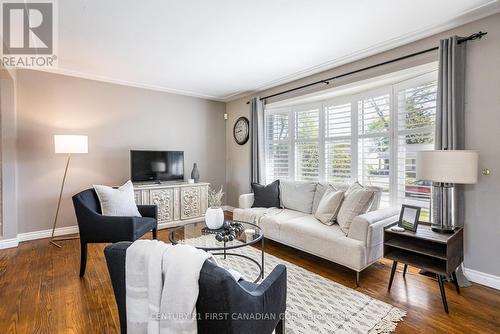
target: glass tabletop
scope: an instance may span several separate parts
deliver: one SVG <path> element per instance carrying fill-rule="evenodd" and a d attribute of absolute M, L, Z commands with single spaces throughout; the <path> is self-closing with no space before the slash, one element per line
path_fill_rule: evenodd
<path fill-rule="evenodd" d="M 263 238 L 263 232 L 257 225 L 244 222 L 229 220 L 225 220 L 225 228 L 214 230 L 209 229 L 204 222 L 200 222 L 190 223 L 173 229 L 169 234 L 169 239 L 172 244 L 187 244 L 203 250 L 225 250 L 243 247 L 257 243 Z M 232 233 L 232 238 L 228 235 Z"/>

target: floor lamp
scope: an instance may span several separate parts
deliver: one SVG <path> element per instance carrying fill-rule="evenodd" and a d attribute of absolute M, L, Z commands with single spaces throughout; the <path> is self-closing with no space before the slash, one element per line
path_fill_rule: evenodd
<path fill-rule="evenodd" d="M 54 148 L 56 154 L 67 154 L 67 160 L 63 178 L 62 181 L 55 215 L 51 237 L 50 243 L 60 248 L 62 246 L 55 242 L 58 241 L 78 238 L 77 237 L 55 238 L 54 235 L 59 213 L 63 191 L 70 162 L 71 154 L 84 154 L 88 153 L 88 137 L 83 135 L 54 135 Z"/>

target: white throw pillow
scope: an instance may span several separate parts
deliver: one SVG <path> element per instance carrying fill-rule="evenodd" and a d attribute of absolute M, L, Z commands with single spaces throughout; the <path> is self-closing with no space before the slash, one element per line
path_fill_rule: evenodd
<path fill-rule="evenodd" d="M 102 215 L 111 216 L 142 217 L 138 210 L 135 201 L 133 186 L 132 182 L 129 180 L 123 185 L 117 188 L 101 185 L 95 185 L 93 186 L 96 192 L 100 202 Z"/>
<path fill-rule="evenodd" d="M 332 189 L 326 192 L 323 196 L 320 201 L 317 209 L 314 215 L 320 222 L 326 225 L 332 225 L 335 223 L 335 219 L 343 201 L 344 197 L 344 191 L 336 191 Z"/>
<path fill-rule="evenodd" d="M 374 191 L 367 190 L 360 188 L 362 189 L 353 189 L 345 194 L 345 197 L 337 216 L 337 222 L 344 233 L 347 234 L 353 219 L 357 216 L 366 213 L 372 202 L 375 194 Z"/>

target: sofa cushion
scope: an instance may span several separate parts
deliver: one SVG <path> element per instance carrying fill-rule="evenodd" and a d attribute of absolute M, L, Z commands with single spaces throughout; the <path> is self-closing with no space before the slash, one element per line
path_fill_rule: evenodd
<path fill-rule="evenodd" d="M 317 183 L 313 182 L 295 181 L 286 181 L 284 180 L 280 182 L 280 190 L 281 202 L 284 208 L 299 211 L 304 213 L 311 214 L 312 212 L 312 207 Z"/>
<path fill-rule="evenodd" d="M 255 183 L 251 184 L 254 195 L 254 201 L 252 205 L 253 208 L 258 207 L 270 208 L 271 207 L 280 207 L 280 182 L 281 181 L 277 180 L 265 186 Z"/>
<path fill-rule="evenodd" d="M 256 223 L 260 218 L 266 214 L 266 212 L 274 210 L 274 208 L 247 208 L 243 209 L 239 208 L 235 208 L 233 211 L 233 220 L 237 221 L 241 221 L 251 223 Z"/>
<path fill-rule="evenodd" d="M 314 212 L 314 217 L 324 224 L 329 225 L 333 225 L 344 198 L 344 191 L 335 191 L 332 187 L 323 195 L 321 200 L 315 213 Z"/>
<path fill-rule="evenodd" d="M 355 270 L 359 270 L 363 268 L 365 263 L 365 250 L 364 243 L 358 240 L 352 239 L 347 237 L 338 225 L 327 226 L 320 222 L 311 215 L 292 219 L 281 225 L 279 241 L 296 248 L 346 266 Z"/>
<path fill-rule="evenodd" d="M 345 193 L 345 197 L 337 216 L 337 221 L 342 231 L 346 234 L 349 232 L 349 228 L 353 219 L 358 215 L 366 213 L 372 202 L 375 194 L 375 191 L 367 190 L 363 188 L 359 189 L 350 189 Z"/>
<path fill-rule="evenodd" d="M 287 209 L 283 209 L 270 212 L 266 214 L 261 217 L 258 224 L 260 228 L 264 231 L 264 236 L 273 239 L 279 239 L 279 235 L 280 231 L 282 225 L 287 223 L 290 219 L 309 216 L 306 214 L 298 211 Z"/>

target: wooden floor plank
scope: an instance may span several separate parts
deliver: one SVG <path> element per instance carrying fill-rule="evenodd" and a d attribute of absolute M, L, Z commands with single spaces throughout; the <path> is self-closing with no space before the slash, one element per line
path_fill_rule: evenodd
<path fill-rule="evenodd" d="M 63 241 L 61 250 L 53 246 L 45 239 L 20 243 L 19 248 L 0 250 L 0 333 L 119 333 L 119 321 L 115 301 L 103 253 L 105 244 L 89 244 L 89 257 L 85 279 L 79 279 L 79 240 Z M 379 261 L 362 272 L 360 286 L 355 286 L 355 272 L 346 268 L 286 246 L 266 240 L 266 252 L 375 298 L 406 310 L 408 315 L 397 327 L 395 333 L 500 333 L 500 291 L 475 284 L 471 287 L 463 289 L 459 296 L 451 283 L 446 283 L 446 291 L 451 314 L 446 314 L 443 309 L 437 280 L 418 274 L 418 269 L 410 268 L 405 278 L 401 277 L 403 266 L 399 267 L 391 291 L 387 291 L 391 262 L 386 260 Z M 167 230 L 161 230 L 158 237 L 164 241 L 168 241 Z"/>

